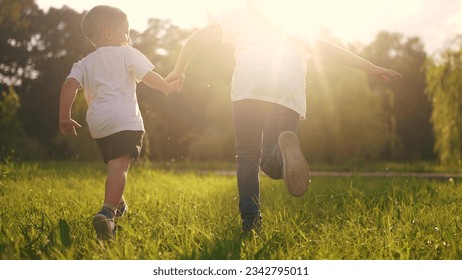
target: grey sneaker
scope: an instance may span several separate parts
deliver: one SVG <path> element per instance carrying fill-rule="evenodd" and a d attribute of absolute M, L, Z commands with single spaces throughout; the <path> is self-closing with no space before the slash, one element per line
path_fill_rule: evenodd
<path fill-rule="evenodd" d="M 310 174 L 308 165 L 301 149 L 297 135 L 291 131 L 283 131 L 278 138 L 278 143 L 281 154 L 283 166 L 282 175 L 289 193 L 296 197 L 300 197 L 305 193 L 310 182 Z"/>
<path fill-rule="evenodd" d="M 99 213 L 93 217 L 93 224 L 96 231 L 98 241 L 99 240 L 110 240 L 114 238 L 115 228 L 114 219 L 109 218 L 103 214 Z"/>
<path fill-rule="evenodd" d="M 125 201 L 121 203 L 120 203 L 117 208 L 116 211 L 115 216 L 116 218 L 121 217 L 128 212 L 128 205 Z"/>

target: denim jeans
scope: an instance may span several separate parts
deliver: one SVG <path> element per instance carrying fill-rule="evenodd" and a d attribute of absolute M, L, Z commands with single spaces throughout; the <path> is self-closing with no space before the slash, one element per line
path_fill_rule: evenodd
<path fill-rule="evenodd" d="M 274 179 L 282 179 L 282 164 L 277 143 L 279 134 L 284 131 L 290 131 L 297 132 L 300 116 L 299 114 L 292 110 L 280 105 L 263 101 L 248 99 L 233 102 L 233 117 L 235 132 L 236 158 L 237 170 L 237 181 L 239 196 L 239 209 L 244 227 L 251 227 L 260 222 L 261 218 L 260 209 L 260 188 L 259 173 L 260 167 L 265 174 Z"/>

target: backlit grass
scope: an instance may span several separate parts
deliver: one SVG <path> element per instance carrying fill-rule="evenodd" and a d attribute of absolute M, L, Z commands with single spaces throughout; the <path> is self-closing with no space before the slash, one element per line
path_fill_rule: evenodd
<path fill-rule="evenodd" d="M 110 243 L 98 244 L 91 222 L 92 217 L 102 204 L 105 167 L 102 163 L 55 162 L 1 165 L 0 190 L 0 259 L 60 259 L 79 260 L 120 259 L 124 260 L 151 259 L 248 259 L 289 260 L 295 259 L 314 260 L 360 259 L 364 260 L 427 259 L 462 259 L 462 203 L 462 181 L 458 179 L 432 180 L 421 178 L 314 177 L 307 193 L 301 198 L 293 198 L 286 191 L 283 183 L 262 176 L 262 193 L 263 229 L 258 237 L 241 238 L 237 202 L 237 190 L 234 176 L 205 172 L 203 168 L 196 172 L 193 167 L 181 172 L 136 162 L 131 168 L 125 196 L 130 208 L 129 214 L 118 221 L 117 239 Z"/>

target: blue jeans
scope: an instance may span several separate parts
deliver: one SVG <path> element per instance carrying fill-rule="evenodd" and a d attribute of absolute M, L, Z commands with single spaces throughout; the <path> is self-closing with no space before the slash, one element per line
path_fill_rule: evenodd
<path fill-rule="evenodd" d="M 239 196 L 239 209 L 244 227 L 251 227 L 260 222 L 261 218 L 260 209 L 260 190 L 259 173 L 260 167 L 265 174 L 274 179 L 282 179 L 282 163 L 277 143 L 279 134 L 284 131 L 290 131 L 297 132 L 300 116 L 299 114 L 292 110 L 280 105 L 268 102 L 249 99 L 233 102 L 233 117 L 235 132 L 236 158 L 237 168 L 237 181 Z"/>

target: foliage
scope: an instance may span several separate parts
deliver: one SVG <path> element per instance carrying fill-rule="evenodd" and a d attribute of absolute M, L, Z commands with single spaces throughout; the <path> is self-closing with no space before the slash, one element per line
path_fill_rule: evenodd
<path fill-rule="evenodd" d="M 146 87 L 140 86 L 139 93 L 145 125 L 151 148 L 152 158 L 159 159 L 213 159 L 228 160 L 234 158 L 234 138 L 231 119 L 230 84 L 234 63 L 231 47 L 217 43 L 200 52 L 191 62 L 187 72 L 184 88 L 181 93 L 167 97 L 149 92 Z M 184 36 L 189 36 L 187 32 Z"/>
<path fill-rule="evenodd" d="M 381 99 L 369 89 L 365 75 L 355 70 L 345 68 L 326 61 L 319 62 L 315 59 L 310 66 L 308 74 L 307 99 L 307 119 L 301 122 L 300 131 L 301 144 L 309 161 L 320 162 L 345 162 L 358 160 L 377 159 L 387 143 L 387 134 L 385 113 L 381 107 Z"/>
<path fill-rule="evenodd" d="M 23 136 L 22 126 L 17 117 L 16 113 L 20 106 L 19 98 L 11 86 L 7 91 L 2 91 L 0 97 L 0 116 L 2 116 L 0 120 L 0 144 L 1 142 L 0 151 L 0 159 L 5 158 L 8 154 L 12 153 L 18 148 L 17 144 L 19 139 Z"/>
<path fill-rule="evenodd" d="M 1 0 L 0 19 L 0 83 L 12 86 L 17 86 L 22 84 L 23 79 L 30 79 L 36 76 L 33 57 L 30 55 L 23 55 L 26 53 L 32 54 L 39 47 L 36 41 L 35 34 L 30 32 L 34 24 L 34 19 L 42 14 L 33 0 Z"/>
<path fill-rule="evenodd" d="M 7 1 L 2 2 L 0 33 L 2 38 L 0 45 L 0 52 L 4 57 L 0 66 L 0 75 L 3 84 L 16 86 L 16 90 L 20 98 L 21 107 L 17 114 L 18 118 L 22 123 L 27 136 L 38 140 L 38 145 L 46 145 L 48 149 L 52 149 L 51 140 L 57 132 L 58 124 L 58 107 L 60 87 L 72 64 L 83 56 L 89 49 L 80 30 L 81 15 L 73 10 L 66 7 L 59 9 L 52 8 L 46 13 L 39 9 L 34 1 Z"/>
<path fill-rule="evenodd" d="M 441 162 L 460 166 L 462 162 L 462 43 L 458 49 L 448 49 L 442 53 L 440 61 L 429 60 L 426 70 L 427 87 L 426 91 L 433 105 L 433 110 L 431 119 L 436 140 L 435 149 Z"/>
<path fill-rule="evenodd" d="M 419 38 L 405 38 L 400 34 L 391 34 L 383 32 L 368 46 L 355 48 L 355 52 L 378 64 L 397 69 L 405 75 L 404 81 L 393 81 L 387 86 L 366 79 L 364 75 L 351 69 L 338 68 L 326 62 L 324 66 L 312 64 L 308 78 L 308 120 L 301 123 L 300 132 L 305 153 L 310 159 L 326 162 L 339 162 L 378 159 L 433 159 L 433 138 L 429 121 L 431 108 L 423 93 L 425 79 L 420 68 L 426 56 Z M 84 126 L 77 138 L 60 135 L 58 129 L 58 112 L 60 88 L 72 65 L 93 50 L 80 31 L 81 14 L 65 6 L 60 9 L 52 8 L 44 12 L 31 0 L 12 1 L 3 0 L 0 15 L 0 78 L 3 89 L 8 85 L 14 85 L 21 105 L 16 114 L 25 132 L 22 137 L 32 140 L 40 158 L 44 154 L 56 159 L 72 158 L 87 159 L 96 159 L 95 145 Z M 176 95 L 167 97 L 140 84 L 138 88 L 138 98 L 147 131 L 143 153 L 151 159 L 206 159 L 229 160 L 234 157 L 234 140 L 231 111 L 229 99 L 231 78 L 234 64 L 233 51 L 229 46 L 217 43 L 204 50 L 192 61 L 188 70 L 184 91 Z M 184 30 L 166 20 L 150 19 L 146 30 L 139 32 L 132 29 L 133 46 L 143 52 L 156 65 L 156 71 L 165 76 L 173 66 L 184 41 L 194 30 Z M 81 112 L 74 111 L 85 125 Z M 74 110 L 84 109 L 79 103 Z"/>
<path fill-rule="evenodd" d="M 433 159 L 433 138 L 430 120 L 432 108 L 430 103 L 424 93 L 426 84 L 424 65 L 427 58 L 421 39 L 414 37 L 405 38 L 402 34 L 396 33 L 381 32 L 376 37 L 375 41 L 363 49 L 361 55 L 372 62 L 385 67 L 394 69 L 403 74 L 403 80 L 393 80 L 384 88 L 384 83 L 371 80 L 371 88 L 382 96 L 384 110 L 388 112 L 389 128 L 396 136 L 390 144 L 384 158 L 395 159 Z"/>
<path fill-rule="evenodd" d="M 97 243 L 90 219 L 101 205 L 104 189 L 105 165 L 71 162 L 15 164 L 13 171 L 0 180 L 0 259 L 81 260 L 214 260 L 238 259 L 247 260 L 343 260 L 457 260 L 462 258 L 461 225 L 462 210 L 460 204 L 462 185 L 459 178 L 446 181 L 412 178 L 315 177 L 305 197 L 295 199 L 287 193 L 282 182 L 262 177 L 262 194 L 263 228 L 258 238 L 241 238 L 234 177 L 193 171 L 175 173 L 147 165 L 135 164 L 131 170 L 125 196 L 130 206 L 130 212 L 119 220 L 116 241 L 109 243 Z"/>
<path fill-rule="evenodd" d="M 13 160 L 17 157 L 25 159 L 30 159 L 32 154 L 35 159 L 44 159 L 46 150 L 38 142 L 31 138 L 27 138 L 21 121 L 17 118 L 17 113 L 20 107 L 20 103 L 19 98 L 13 87 L 9 87 L 7 91 L 2 91 L 0 97 L 0 117 L 1 115 L 0 124 L 0 162 L 3 161 Z"/>

